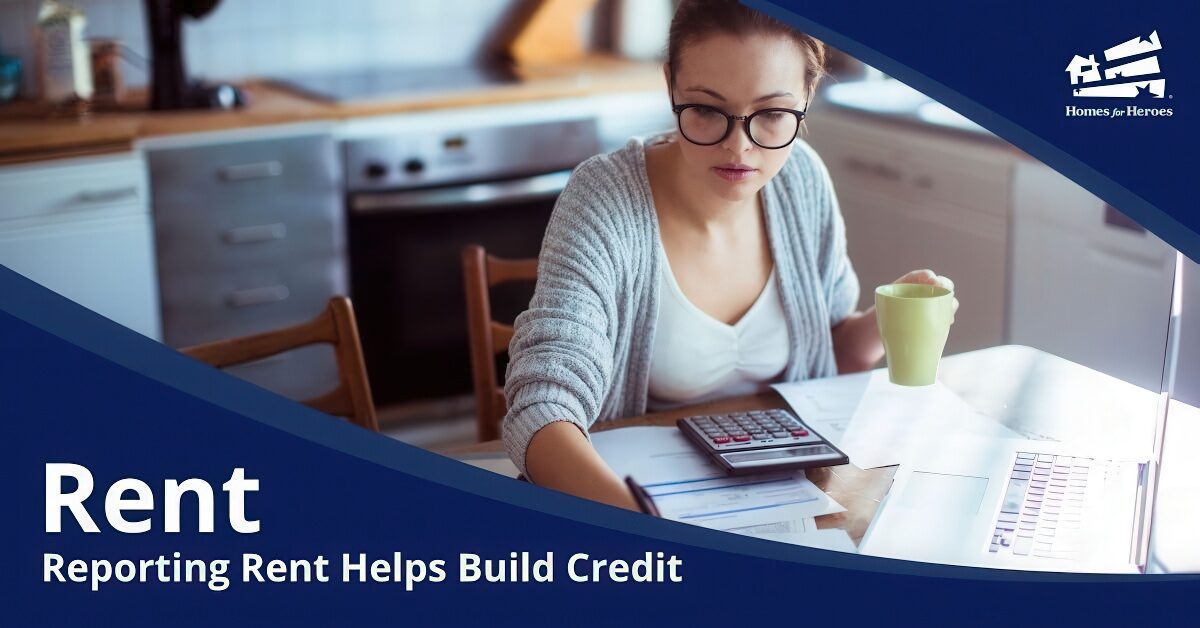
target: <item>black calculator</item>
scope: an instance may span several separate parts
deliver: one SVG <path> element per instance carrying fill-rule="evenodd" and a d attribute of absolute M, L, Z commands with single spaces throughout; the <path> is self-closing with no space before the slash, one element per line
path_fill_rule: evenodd
<path fill-rule="evenodd" d="M 849 463 L 848 457 L 800 420 L 795 414 L 783 409 L 773 409 L 687 417 L 678 421 L 678 427 L 696 444 L 729 474 L 742 474 L 840 465 Z"/>

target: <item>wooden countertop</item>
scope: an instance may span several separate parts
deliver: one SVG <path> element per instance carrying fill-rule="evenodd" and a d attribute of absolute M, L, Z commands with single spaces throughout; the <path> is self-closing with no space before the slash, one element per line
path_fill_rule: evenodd
<path fill-rule="evenodd" d="M 234 111 L 194 111 L 154 112 L 144 110 L 145 94 L 134 95 L 121 111 L 96 112 L 83 116 L 53 116 L 46 105 L 22 101 L 0 107 L 0 164 L 129 150 L 135 140 L 148 137 L 318 120 L 334 120 L 436 109 L 556 99 L 600 94 L 662 89 L 661 65 L 598 55 L 574 64 L 518 68 L 520 80 L 512 84 L 368 103 L 325 103 L 260 80 L 243 83 L 251 105 Z"/>

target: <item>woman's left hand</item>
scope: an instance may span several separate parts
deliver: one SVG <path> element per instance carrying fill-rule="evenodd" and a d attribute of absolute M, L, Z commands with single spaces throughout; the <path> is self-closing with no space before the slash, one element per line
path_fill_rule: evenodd
<path fill-rule="evenodd" d="M 934 271 L 927 269 L 910 271 L 892 283 L 900 284 L 904 283 L 934 285 L 944 288 L 953 292 L 955 288 L 952 280 L 948 277 L 937 275 Z M 955 297 L 953 301 L 953 309 L 955 313 L 959 307 L 958 299 Z"/>

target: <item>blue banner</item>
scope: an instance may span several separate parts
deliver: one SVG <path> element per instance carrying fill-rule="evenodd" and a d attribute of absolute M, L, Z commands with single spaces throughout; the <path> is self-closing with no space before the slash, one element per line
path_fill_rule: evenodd
<path fill-rule="evenodd" d="M 3 457 L 11 500 L 6 523 L 5 615 L 11 625 L 121 624 L 132 625 L 294 624 L 304 625 L 409 623 L 459 625 L 466 623 L 608 625 L 625 622 L 673 624 L 795 620 L 831 622 L 951 621 L 968 617 L 977 625 L 1010 625 L 1010 613 L 980 613 L 998 600 L 1029 600 L 1043 621 L 1119 624 L 1188 613 L 1198 576 L 1115 576 L 1007 572 L 894 561 L 785 545 L 647 517 L 516 482 L 339 422 L 199 364 L 98 316 L 0 267 L 0 348 L 0 398 L 4 399 Z M 120 532 L 108 513 L 109 489 L 123 479 L 141 480 L 151 491 L 150 501 L 120 516 L 149 523 L 146 532 Z M 194 494 L 180 500 L 177 532 L 168 532 L 166 482 L 195 478 L 214 488 L 211 517 L 203 517 Z M 93 488 L 81 504 L 97 532 L 86 532 L 78 513 L 61 507 L 58 532 L 49 532 L 49 491 L 73 495 L 87 477 Z M 608 562 L 642 560 L 647 582 L 617 582 L 608 570 Z M 47 481 L 49 469 L 72 465 L 61 481 Z M 257 522 L 255 533 L 237 531 L 247 521 Z M 503 575 L 508 581 L 487 582 L 481 574 Z M 533 563 L 551 556 L 551 564 L 539 571 Z"/>

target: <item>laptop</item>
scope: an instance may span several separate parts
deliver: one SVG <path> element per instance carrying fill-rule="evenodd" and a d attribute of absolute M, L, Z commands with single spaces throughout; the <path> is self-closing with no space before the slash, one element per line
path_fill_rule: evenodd
<path fill-rule="evenodd" d="M 1127 444 L 1089 445 L 1032 440 L 953 438 L 930 444 L 928 455 L 914 456 L 897 471 L 892 488 L 863 539 L 860 554 L 977 567 L 1064 572 L 1143 573 L 1151 560 L 1151 534 L 1178 351 L 1180 333 L 1183 256 L 1178 256 L 1151 453 L 1131 458 Z"/>

